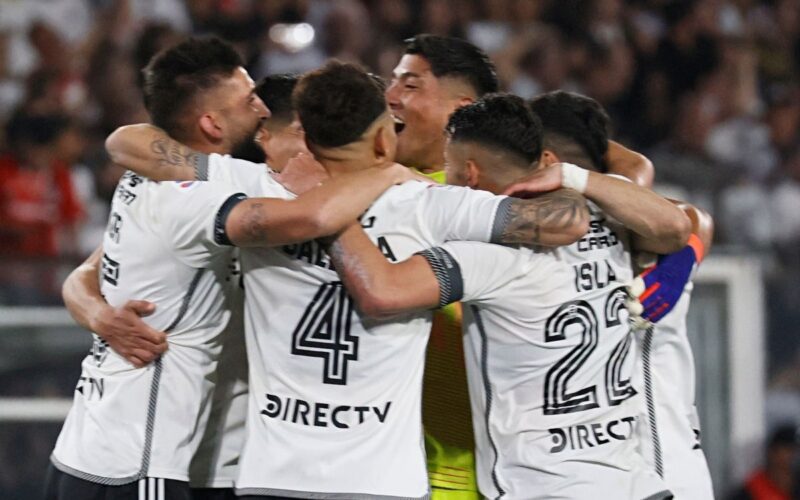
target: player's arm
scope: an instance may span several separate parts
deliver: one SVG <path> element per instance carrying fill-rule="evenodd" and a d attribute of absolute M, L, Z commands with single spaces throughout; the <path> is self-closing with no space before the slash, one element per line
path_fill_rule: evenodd
<path fill-rule="evenodd" d="M 492 243 L 515 244 L 554 246 L 560 246 L 572 244 L 584 236 L 588 230 L 590 217 L 586 199 L 576 191 L 569 189 L 560 189 L 547 193 L 542 193 L 527 199 L 507 198 L 502 206 L 503 210 L 497 214 L 494 225 Z"/>
<path fill-rule="evenodd" d="M 453 241 L 438 247 L 427 249 L 399 263 L 390 263 L 368 238 L 360 226 L 355 225 L 350 227 L 333 243 L 329 252 L 339 275 L 362 313 L 370 317 L 383 318 L 420 310 L 437 308 L 461 300 L 466 301 L 489 300 L 505 285 L 530 270 L 518 250 L 479 242 Z"/>
<path fill-rule="evenodd" d="M 359 224 L 355 223 L 346 228 L 331 245 L 328 253 L 333 260 L 334 266 L 359 310 L 368 317 L 384 318 L 416 310 L 436 308 L 441 305 L 439 284 L 430 265 L 424 257 L 417 255 L 397 264 L 390 263 L 368 237 Z"/>
<path fill-rule="evenodd" d="M 610 140 L 608 143 L 608 149 L 604 159 L 610 173 L 621 175 L 629 179 L 636 184 L 643 187 L 651 188 L 654 180 L 654 167 L 652 163 L 646 156 L 629 149 L 618 143 Z"/>
<path fill-rule="evenodd" d="M 412 175 L 406 167 L 397 164 L 386 167 L 374 167 L 334 177 L 294 199 L 258 198 L 247 199 L 236 204 L 225 217 L 225 232 L 230 242 L 237 246 L 272 246 L 294 243 L 329 235 L 338 232 L 366 211 L 373 202 L 388 188 L 410 179 Z"/>
<path fill-rule="evenodd" d="M 556 163 L 538 170 L 527 179 L 508 188 L 506 194 L 525 195 L 565 187 L 573 188 L 594 202 L 607 214 L 613 217 L 635 233 L 634 247 L 638 250 L 656 253 L 668 253 L 679 250 L 686 244 L 690 233 L 690 223 L 688 217 L 675 205 L 650 190 L 620 179 L 593 171 L 589 171 L 568 163 Z"/>
<path fill-rule="evenodd" d="M 209 156 L 196 151 L 171 138 L 161 129 L 150 124 L 136 124 L 121 127 L 114 131 L 106 140 L 105 145 L 112 162 L 120 165 L 144 177 L 158 181 L 181 180 L 206 180 Z"/>
<path fill-rule="evenodd" d="M 585 198 L 574 190 L 562 189 L 536 195 L 527 199 L 497 196 L 485 191 L 453 186 L 430 186 L 421 196 L 417 209 L 433 241 L 470 241 L 509 244 L 556 246 L 571 244 L 585 235 L 589 222 L 589 213 Z"/>
<path fill-rule="evenodd" d="M 141 367 L 154 360 L 167 349 L 166 334 L 149 327 L 140 317 L 150 315 L 155 309 L 155 305 L 149 302 L 136 300 L 127 301 L 122 307 L 115 308 L 106 303 L 100 291 L 98 278 L 103 249 L 99 246 L 88 258 L 69 275 L 62 287 L 62 296 L 68 310 L 75 321 L 81 326 L 95 333 L 107 342 L 112 349 L 137 367 Z"/>

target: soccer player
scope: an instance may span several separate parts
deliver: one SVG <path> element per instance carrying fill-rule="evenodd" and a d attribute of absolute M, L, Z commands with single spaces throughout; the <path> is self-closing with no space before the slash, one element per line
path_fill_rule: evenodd
<path fill-rule="evenodd" d="M 408 40 L 405 52 L 394 71 L 394 77 L 385 95 L 394 116 L 402 125 L 398 133 L 397 159 L 400 163 L 414 167 L 440 183 L 445 183 L 444 157 L 445 143 L 444 130 L 451 114 L 460 107 L 473 102 L 484 94 L 499 90 L 493 63 L 483 51 L 468 42 L 456 38 L 431 35 L 418 35 Z M 431 339 L 428 346 L 423 388 L 423 420 L 426 432 L 426 448 L 433 500 L 466 500 L 479 497 L 474 474 L 474 447 L 463 357 L 460 304 L 449 304 L 435 313 Z M 607 159 L 611 170 L 642 183 L 652 183 L 652 165 L 643 157 L 625 149 L 616 143 L 611 143 Z"/>
<path fill-rule="evenodd" d="M 310 242 L 274 250 L 248 250 L 242 252 L 246 300 L 246 330 L 251 389 L 246 441 L 236 485 L 239 495 L 332 498 L 371 496 L 415 498 L 427 496 L 428 487 L 419 417 L 419 402 L 424 351 L 430 326 L 431 313 L 419 313 L 394 323 L 363 321 L 354 310 L 320 244 Z M 408 182 L 384 195 L 360 218 L 385 254 L 400 260 L 419 250 L 455 238 L 506 243 L 522 241 L 553 245 L 573 242 L 587 231 L 584 199 L 564 189 L 533 200 L 510 199 L 467 189 Z M 395 127 L 380 86 L 372 77 L 353 66 L 334 62 L 300 79 L 294 101 L 311 151 L 335 179 L 347 172 L 393 160 L 396 142 Z M 150 150 L 145 142 L 133 156 L 144 158 Z M 209 162 L 209 177 L 214 178 L 214 161 Z"/>
<path fill-rule="evenodd" d="M 693 233 L 687 246 L 676 253 L 659 257 L 657 264 L 645 271 L 634 293 L 646 307 L 639 306 L 642 315 L 652 327 L 637 333 L 635 338 L 642 352 L 633 382 L 638 390 L 645 395 L 646 411 L 641 426 L 643 455 L 652 468 L 660 475 L 677 498 L 712 499 L 713 493 L 709 469 L 700 445 L 700 428 L 695 402 L 695 375 L 694 360 L 686 329 L 686 319 L 693 285 L 690 279 L 703 257 L 710 249 L 713 237 L 713 221 L 708 214 L 688 204 L 679 205 L 692 221 Z M 538 96 L 529 103 L 543 123 L 545 148 L 562 152 L 572 141 L 597 162 L 603 153 L 602 137 L 589 141 L 590 135 L 583 132 L 586 127 L 601 130 L 608 127 L 608 118 L 598 103 L 590 98 L 557 91 Z M 576 120 L 578 116 L 586 117 L 584 121 Z"/>
<path fill-rule="evenodd" d="M 610 214 L 631 227 L 633 245 L 650 250 L 667 251 L 682 247 L 688 235 L 688 221 L 680 210 L 651 192 L 627 182 L 559 163 L 566 174 L 564 184 L 582 191 L 593 200 L 591 231 L 575 244 L 555 249 L 508 248 L 467 242 L 450 242 L 398 264 L 389 264 L 357 227 L 352 227 L 333 244 L 334 262 L 359 307 L 376 316 L 401 314 L 462 299 L 468 306 L 465 310 L 467 362 L 477 444 L 479 486 L 483 495 L 492 498 L 670 498 L 668 491 L 638 453 L 636 429 L 642 400 L 630 384 L 634 359 L 629 355 L 632 340 L 624 307 L 624 284 L 632 275 L 627 232 Z M 541 152 L 541 126 L 521 98 L 496 94 L 457 110 L 450 119 L 446 152 L 448 181 L 500 192 L 529 173 L 541 156 L 543 162 L 559 162 L 558 151 Z M 590 157 L 579 158 L 591 166 Z"/>
<path fill-rule="evenodd" d="M 266 197 L 249 199 L 225 182 L 207 183 L 196 182 L 156 183 L 127 171 L 117 186 L 102 247 L 101 290 L 108 307 L 119 306 L 134 297 L 160 305 L 147 320 L 152 328 L 166 332 L 170 348 L 149 366 L 138 369 L 96 336 L 91 353 L 84 359 L 75 398 L 52 455 L 45 497 L 54 499 L 95 498 L 189 498 L 189 465 L 205 433 L 215 385 L 227 383 L 215 369 L 231 333 L 226 331 L 239 287 L 232 272 L 234 256 L 232 246 L 265 246 L 287 244 L 333 233 L 362 213 L 380 193 L 393 184 L 412 178 L 407 169 L 397 165 L 345 175 L 290 201 L 283 187 L 266 175 L 265 167 L 215 156 L 221 172 L 243 184 L 255 183 Z M 223 41 L 212 39 L 190 39 L 156 56 L 146 69 L 145 102 L 154 123 L 195 147 L 208 152 L 225 151 L 252 137 L 269 112 L 259 99 L 236 51 Z M 213 477 L 233 464 L 212 461 L 229 452 L 238 453 L 240 442 L 232 448 L 218 446 L 202 480 L 225 482 L 226 477 Z M 164 141 L 152 141 L 149 148 L 163 162 L 179 163 L 185 161 Z M 190 164 L 201 173 L 209 164 L 195 161 Z"/>

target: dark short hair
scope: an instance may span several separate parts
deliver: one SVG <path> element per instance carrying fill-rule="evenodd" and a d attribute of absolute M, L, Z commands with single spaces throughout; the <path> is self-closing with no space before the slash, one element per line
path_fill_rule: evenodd
<path fill-rule="evenodd" d="M 446 132 L 452 142 L 470 142 L 477 143 L 491 149 L 497 149 L 514 155 L 527 165 L 537 161 L 542 152 L 542 126 L 539 120 L 530 109 L 524 99 L 510 94 L 489 94 L 471 104 L 458 108 L 451 116 L 446 127 Z"/>
<path fill-rule="evenodd" d="M 192 37 L 155 55 L 144 69 L 144 102 L 153 123 L 171 135 L 181 137 L 183 129 L 180 119 L 185 116 L 190 104 L 202 93 L 214 87 L 224 78 L 230 77 L 237 68 L 243 66 L 243 61 L 234 48 L 226 42 L 216 37 L 196 38 Z"/>
<path fill-rule="evenodd" d="M 594 99 L 575 93 L 558 90 L 543 94 L 529 101 L 531 108 L 541 121 L 543 127 L 545 147 L 552 149 L 557 154 L 562 153 L 559 149 L 568 145 L 578 146 L 583 154 L 592 163 L 591 167 L 600 171 L 606 171 L 604 157 L 608 149 L 610 118 L 601 105 Z"/>
<path fill-rule="evenodd" d="M 299 80 L 293 94 L 293 105 L 298 114 L 309 143 L 327 148 L 342 146 L 356 141 L 382 113 L 386 112 L 387 107 L 383 91 L 373 77 L 356 65 L 337 61 L 330 61 L 320 69 L 306 74 Z"/>
<path fill-rule="evenodd" d="M 299 79 L 298 75 L 290 74 L 275 74 L 263 78 L 257 85 L 255 91 L 259 98 L 264 102 L 271 112 L 271 116 L 270 120 L 283 123 L 289 122 L 293 119 L 294 109 L 292 105 L 292 93 Z"/>
<path fill-rule="evenodd" d="M 462 39 L 428 34 L 420 34 L 406 40 L 405 54 L 420 55 L 430 64 L 432 73 L 438 78 L 447 77 L 459 79 L 469 84 L 479 97 L 485 94 L 498 91 L 498 81 L 494 65 L 486 53 L 476 46 Z"/>

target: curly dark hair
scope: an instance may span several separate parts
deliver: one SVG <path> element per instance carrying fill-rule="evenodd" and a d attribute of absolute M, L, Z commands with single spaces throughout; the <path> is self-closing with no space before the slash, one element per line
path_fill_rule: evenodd
<path fill-rule="evenodd" d="M 487 95 L 473 103 L 457 109 L 451 116 L 445 130 L 452 142 L 471 142 L 483 145 L 491 149 L 498 149 L 516 156 L 525 164 L 530 164 L 538 160 L 542 152 L 542 126 L 539 120 L 530 109 L 524 99 L 510 94 L 497 93 Z"/>

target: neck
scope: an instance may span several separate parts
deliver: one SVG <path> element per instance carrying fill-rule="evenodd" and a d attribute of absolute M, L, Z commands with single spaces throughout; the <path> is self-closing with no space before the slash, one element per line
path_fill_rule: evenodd
<path fill-rule="evenodd" d="M 430 153 L 425 155 L 417 164 L 413 166 L 423 174 L 428 174 L 440 171 L 444 169 L 444 144 L 441 144 L 441 147 L 432 148 Z"/>
<path fill-rule="evenodd" d="M 323 166 L 332 177 L 343 173 L 354 172 L 375 166 L 381 163 L 381 160 L 359 148 L 349 145 L 338 148 L 325 149 L 323 148 L 313 148 L 313 153 L 315 157 Z"/>

